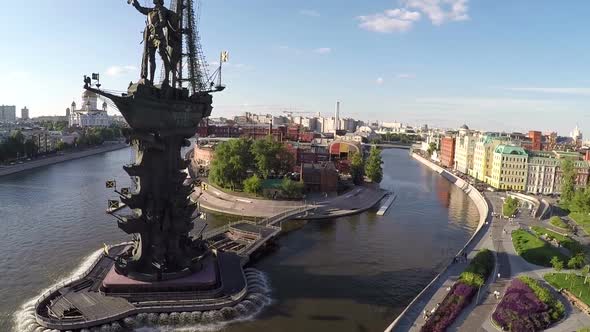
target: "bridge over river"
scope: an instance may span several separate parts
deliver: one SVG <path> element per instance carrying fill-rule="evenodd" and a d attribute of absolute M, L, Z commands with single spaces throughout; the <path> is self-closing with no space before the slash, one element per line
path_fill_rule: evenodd
<path fill-rule="evenodd" d="M 249 261 L 251 255 L 261 248 L 265 246 L 281 232 L 281 226 L 282 222 L 305 215 L 307 212 L 317 208 L 314 206 L 308 205 L 304 205 L 277 214 L 257 222 L 245 220 L 236 221 L 214 229 L 203 234 L 203 238 L 207 241 L 212 248 L 220 250 L 236 252 L 241 258 L 243 266 Z"/>

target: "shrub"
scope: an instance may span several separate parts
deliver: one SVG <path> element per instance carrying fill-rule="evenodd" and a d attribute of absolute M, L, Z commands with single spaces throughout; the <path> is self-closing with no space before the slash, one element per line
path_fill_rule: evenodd
<path fill-rule="evenodd" d="M 573 269 L 577 269 L 582 268 L 585 264 L 585 259 L 584 254 L 580 253 L 578 253 L 569 260 L 567 264 L 568 268 Z"/>
<path fill-rule="evenodd" d="M 557 216 L 554 216 L 550 218 L 550 224 L 556 227 L 564 229 L 569 229 L 568 224 L 565 223 L 561 218 Z"/>
<path fill-rule="evenodd" d="M 583 253 L 585 251 L 584 246 L 574 239 L 567 236 L 562 235 L 545 228 L 537 226 L 533 226 L 532 229 L 535 234 L 539 237 L 545 235 L 550 239 L 556 239 L 560 244 L 562 246 L 566 248 L 573 254 Z"/>
<path fill-rule="evenodd" d="M 511 197 L 507 197 L 504 201 L 503 208 L 502 207 L 503 214 L 504 216 L 509 217 L 515 214 L 518 208 L 518 203 L 519 203 L 517 199 Z"/>
<path fill-rule="evenodd" d="M 443 300 L 439 307 L 434 314 L 420 330 L 424 332 L 441 332 L 446 330 L 454 321 L 461 312 L 471 301 L 478 288 L 482 286 L 490 274 L 494 266 L 494 258 L 492 252 L 487 249 L 482 249 L 476 255 L 465 270 L 460 276 L 459 280 L 452 287 L 450 291 Z"/>
<path fill-rule="evenodd" d="M 421 332 L 441 332 L 446 330 L 454 321 L 461 312 L 463 308 L 469 304 L 477 289 L 461 282 L 457 282 L 452 287 L 450 291 L 441 303 L 439 307 L 436 311 L 421 328 Z"/>
<path fill-rule="evenodd" d="M 257 194 L 261 191 L 262 187 L 262 181 L 258 176 L 254 175 L 244 180 L 243 184 L 244 190 L 245 191 L 249 193 L 256 194 Z"/>
<path fill-rule="evenodd" d="M 482 277 L 484 281 L 485 281 L 491 272 L 494 266 L 494 259 L 493 255 L 491 251 L 487 249 L 481 249 L 472 260 L 469 265 L 461 275 L 461 279 L 465 273 L 473 273 L 478 275 Z"/>
<path fill-rule="evenodd" d="M 526 276 L 521 276 L 512 281 L 505 294 L 492 316 L 494 322 L 503 329 L 513 331 L 537 331 L 545 329 L 554 322 L 560 319 L 565 314 L 565 309 L 562 303 L 554 298 L 548 290 L 540 285 L 536 280 Z"/>

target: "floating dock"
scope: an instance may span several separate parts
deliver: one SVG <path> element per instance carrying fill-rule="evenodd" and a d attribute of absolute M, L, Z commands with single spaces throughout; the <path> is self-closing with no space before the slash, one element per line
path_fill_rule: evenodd
<path fill-rule="evenodd" d="M 389 208 L 393 203 L 397 197 L 397 194 L 393 193 L 391 193 L 385 202 L 380 208 L 377 213 L 378 216 L 382 216 L 386 213 Z"/>

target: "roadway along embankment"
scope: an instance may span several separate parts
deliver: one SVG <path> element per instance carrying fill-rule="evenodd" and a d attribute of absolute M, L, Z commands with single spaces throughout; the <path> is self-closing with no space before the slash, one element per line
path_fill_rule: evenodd
<path fill-rule="evenodd" d="M 121 149 L 127 147 L 128 145 L 124 143 L 119 143 L 115 144 L 110 144 L 75 152 L 64 153 L 63 155 L 57 155 L 35 160 L 30 161 L 23 163 L 4 167 L 0 167 L 0 177 L 3 176 L 16 173 L 33 169 L 71 160 L 78 159 L 102 153 Z"/>
<path fill-rule="evenodd" d="M 467 182 L 428 160 L 413 152 L 412 157 L 421 163 L 430 168 L 461 189 L 466 193 L 477 207 L 479 215 L 479 223 L 474 233 L 461 250 L 456 254 L 458 256 L 464 253 L 469 254 L 480 241 L 488 228 L 486 222 L 490 216 L 490 212 L 488 203 L 482 194 L 474 187 Z M 385 331 L 409 331 L 419 317 L 431 298 L 450 276 L 449 269 L 452 263 L 451 260 L 447 265 L 410 303 L 406 308 Z"/>

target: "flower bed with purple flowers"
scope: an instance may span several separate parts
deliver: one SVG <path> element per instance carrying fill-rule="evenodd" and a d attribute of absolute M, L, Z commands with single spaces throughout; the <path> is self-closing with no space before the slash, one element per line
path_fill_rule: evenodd
<path fill-rule="evenodd" d="M 504 330 L 518 332 L 540 331 L 545 329 L 558 320 L 564 315 L 565 310 L 563 304 L 554 298 L 548 290 L 542 286 L 535 280 L 529 277 L 520 277 L 512 280 L 512 281 L 501 301 L 492 316 L 494 323 Z"/>
<path fill-rule="evenodd" d="M 474 257 L 467 268 L 461 275 L 460 279 L 453 286 L 434 313 L 421 328 L 421 332 L 443 332 L 451 325 L 461 312 L 471 301 L 477 292 L 479 287 L 483 286 L 494 265 L 494 258 L 492 253 L 488 249 L 483 249 Z"/>

